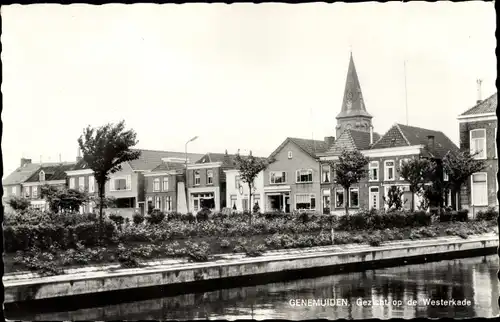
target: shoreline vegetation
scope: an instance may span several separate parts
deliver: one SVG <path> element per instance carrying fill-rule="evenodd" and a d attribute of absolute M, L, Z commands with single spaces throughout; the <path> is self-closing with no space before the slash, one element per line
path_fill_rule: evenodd
<path fill-rule="evenodd" d="M 6 273 L 31 271 L 44 275 L 62 275 L 64 269 L 97 264 L 119 264 L 123 267 L 141 267 L 141 261 L 155 259 L 182 258 L 197 262 L 203 262 L 212 259 L 215 254 L 242 253 L 252 257 L 261 255 L 268 250 L 297 249 L 318 246 L 332 246 L 331 228 L 334 228 L 334 245 L 363 244 L 378 246 L 388 241 L 407 240 L 421 240 L 445 236 L 458 236 L 465 239 L 471 235 L 498 232 L 496 219 L 499 213 L 492 209 L 479 213 L 474 220 L 469 220 L 467 211 L 453 212 L 449 211 L 439 215 L 423 212 L 362 210 L 348 216 L 336 216 L 313 213 L 274 213 L 254 214 L 251 223 L 247 220 L 248 214 L 233 214 L 200 212 L 197 216 L 191 214 L 183 215 L 175 213 L 167 214 L 157 212 L 144 216 L 136 214 L 132 221 L 113 215 L 103 221 L 103 237 L 99 238 L 99 218 L 94 214 L 62 213 L 43 212 L 30 209 L 22 212 L 5 214 L 4 235 L 5 245 L 4 264 Z"/>

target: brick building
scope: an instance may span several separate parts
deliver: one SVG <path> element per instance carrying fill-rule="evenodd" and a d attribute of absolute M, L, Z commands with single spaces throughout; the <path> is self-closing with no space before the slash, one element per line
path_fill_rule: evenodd
<path fill-rule="evenodd" d="M 496 115 L 497 101 L 497 92 L 484 100 L 478 100 L 477 104 L 463 113 L 458 117 L 460 136 L 460 149 L 474 153 L 478 152 L 477 158 L 486 161 L 486 168 L 482 171 L 474 174 L 462 189 L 460 198 L 462 208 L 469 209 L 474 214 L 489 207 L 494 207 L 498 209 L 498 199 L 496 193 L 498 190 L 498 182 L 497 178 L 498 166 L 498 151 L 496 141 L 498 120 Z"/>

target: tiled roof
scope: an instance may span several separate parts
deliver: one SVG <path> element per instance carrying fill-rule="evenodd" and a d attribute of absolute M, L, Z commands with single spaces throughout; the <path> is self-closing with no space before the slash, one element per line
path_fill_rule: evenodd
<path fill-rule="evenodd" d="M 434 157 L 441 158 L 449 151 L 458 151 L 458 147 L 442 132 L 428 129 L 400 124 L 395 124 L 370 148 L 375 149 L 379 149 L 404 146 L 422 145 L 426 148 L 425 153 L 429 153 L 432 152 L 427 149 L 428 143 L 428 136 L 434 136 L 435 151 L 430 155 Z"/>
<path fill-rule="evenodd" d="M 159 172 L 177 170 L 181 170 L 185 169 L 185 165 L 184 163 L 176 162 L 162 162 L 162 163 L 152 170 L 151 172 Z"/>
<path fill-rule="evenodd" d="M 141 154 L 138 159 L 129 162 L 129 163 L 133 170 L 143 170 L 147 171 L 152 170 L 158 166 L 163 162 L 161 158 L 166 158 L 170 157 L 175 158 L 185 158 L 186 154 L 183 152 L 161 151 L 150 150 L 138 149 L 131 149 L 141 151 Z M 192 153 L 188 153 L 188 157 L 190 162 L 197 160 L 203 156 L 202 154 Z"/>
<path fill-rule="evenodd" d="M 65 163 L 67 164 L 49 165 L 45 165 L 45 164 L 36 170 L 25 182 L 39 182 L 39 173 L 43 170 L 45 173 L 45 181 L 60 180 L 64 180 L 66 177 L 66 171 L 72 170 L 76 163 Z"/>
<path fill-rule="evenodd" d="M 318 157 L 318 154 L 321 154 L 327 151 L 328 147 L 327 143 L 324 141 L 307 139 L 295 138 L 287 138 L 289 139 L 310 155 L 315 158 Z"/>
<path fill-rule="evenodd" d="M 340 154 L 344 150 L 350 151 L 359 150 L 367 150 L 370 146 L 370 134 L 369 132 L 346 129 L 340 136 L 330 148 L 328 149 L 327 154 L 331 154 L 336 155 Z M 377 133 L 373 133 L 373 139 L 375 143 L 379 136 Z"/>
<path fill-rule="evenodd" d="M 26 181 L 33 173 L 39 169 L 40 165 L 41 164 L 32 163 L 28 163 L 30 164 L 27 164 L 23 167 L 19 167 L 9 175 L 2 180 L 2 184 L 5 185 L 13 185 L 22 183 Z"/>
<path fill-rule="evenodd" d="M 496 112 L 497 104 L 497 92 L 486 99 L 482 101 L 473 107 L 469 109 L 460 115 L 461 116 L 465 116 L 479 114 L 490 113 L 494 113 Z"/>

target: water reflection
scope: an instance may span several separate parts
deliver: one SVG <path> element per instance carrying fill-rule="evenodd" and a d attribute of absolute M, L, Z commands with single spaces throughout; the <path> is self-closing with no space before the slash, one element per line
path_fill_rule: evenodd
<path fill-rule="evenodd" d="M 195 319 L 288 319 L 295 320 L 321 318 L 332 319 L 344 318 L 349 319 L 378 318 L 454 317 L 458 318 L 475 317 L 492 317 L 499 314 L 497 303 L 499 292 L 499 285 L 497 277 L 498 259 L 496 255 L 374 270 L 357 273 L 343 274 L 249 287 L 229 289 L 150 300 L 67 312 L 20 316 L 24 320 L 137 320 L 141 319 L 152 320 L 174 319 L 178 320 Z M 348 299 L 348 306 L 290 306 L 290 299 L 332 299 Z M 439 306 L 425 305 L 424 301 L 429 299 L 440 300 L 471 300 L 471 306 Z M 372 301 L 370 305 L 358 305 L 361 300 Z M 385 301 L 389 305 L 373 305 L 373 303 Z M 416 301 L 416 305 L 408 305 L 408 301 Z"/>

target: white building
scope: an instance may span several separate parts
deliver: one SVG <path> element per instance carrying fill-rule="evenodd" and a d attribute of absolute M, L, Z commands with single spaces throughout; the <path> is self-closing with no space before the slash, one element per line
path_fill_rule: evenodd
<path fill-rule="evenodd" d="M 248 184 L 242 181 L 239 174 L 239 170 L 233 169 L 223 171 L 226 173 L 226 193 L 227 207 L 237 211 L 252 210 L 256 202 L 260 208 L 260 212 L 265 212 L 265 202 L 263 202 L 264 190 L 264 172 L 262 171 L 258 174 L 254 182 L 254 186 L 252 194 L 252 204 L 249 208 L 249 189 Z"/>

